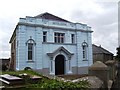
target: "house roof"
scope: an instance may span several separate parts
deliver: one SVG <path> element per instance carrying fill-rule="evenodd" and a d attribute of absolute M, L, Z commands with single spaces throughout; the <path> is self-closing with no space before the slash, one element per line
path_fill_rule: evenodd
<path fill-rule="evenodd" d="M 35 18 L 39 18 L 52 20 L 65 22 L 71 22 L 69 21 L 68 21 L 59 17 L 54 15 L 47 12 L 40 14 L 36 16 L 35 17 Z"/>
<path fill-rule="evenodd" d="M 112 53 L 100 46 L 94 45 L 93 43 L 92 47 L 93 51 L 93 54 L 99 53 L 110 54 L 114 54 Z"/>
<path fill-rule="evenodd" d="M 10 58 L 8 59 L 0 59 L 0 64 L 10 63 L 8 62 L 10 62 Z"/>

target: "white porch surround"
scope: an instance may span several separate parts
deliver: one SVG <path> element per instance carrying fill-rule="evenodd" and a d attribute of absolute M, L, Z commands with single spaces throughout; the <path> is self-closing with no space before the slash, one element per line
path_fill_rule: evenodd
<path fill-rule="evenodd" d="M 55 66 L 55 61 L 53 60 L 49 61 L 51 62 L 50 67 L 50 75 L 55 75 L 55 68 L 54 70 Z"/>
<path fill-rule="evenodd" d="M 71 64 L 71 60 L 67 60 L 69 64 L 68 65 L 69 68 L 67 74 L 72 74 L 72 69 Z"/>
<path fill-rule="evenodd" d="M 65 74 L 72 74 L 72 73 L 71 60 L 65 60 L 65 69 L 64 67 L 65 71 Z M 51 61 L 49 68 L 50 66 L 50 75 L 55 75 L 55 60 L 50 60 L 50 63 Z"/>
<path fill-rule="evenodd" d="M 65 62 L 65 66 L 64 70 L 65 72 L 63 73 L 68 74 L 72 74 L 71 60 L 72 55 L 73 55 L 75 54 L 71 53 L 63 47 L 60 47 L 52 53 L 47 53 L 47 54 L 50 58 L 50 67 L 49 65 L 50 69 L 50 75 L 55 75 L 55 60 L 56 56 L 61 55 L 62 55 L 66 58 L 64 60 Z"/>

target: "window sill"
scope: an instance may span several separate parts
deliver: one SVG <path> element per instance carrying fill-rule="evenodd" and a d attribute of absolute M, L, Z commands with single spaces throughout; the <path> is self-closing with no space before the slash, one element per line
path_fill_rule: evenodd
<path fill-rule="evenodd" d="M 89 61 L 87 60 L 81 60 L 84 61 Z"/>
<path fill-rule="evenodd" d="M 29 60 L 29 61 L 26 62 L 28 63 L 34 63 L 34 61 L 33 60 Z"/>
<path fill-rule="evenodd" d="M 76 45 L 76 43 L 60 43 L 48 42 L 42 42 L 42 44 L 57 44 L 68 45 Z"/>

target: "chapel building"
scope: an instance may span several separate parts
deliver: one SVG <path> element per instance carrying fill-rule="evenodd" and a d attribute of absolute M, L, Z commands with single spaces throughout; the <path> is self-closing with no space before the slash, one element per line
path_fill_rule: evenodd
<path fill-rule="evenodd" d="M 25 17 L 27 18 L 20 18 L 18 24 L 17 24 L 15 29 L 10 40 L 11 48 L 11 53 L 10 68 L 16 70 L 22 70 L 26 68 L 30 68 L 38 71 L 42 73 L 52 75 L 71 74 L 87 74 L 88 72 L 88 67 L 92 65 L 93 64 L 92 51 L 92 32 L 91 27 L 85 24 L 78 23 L 74 23 L 49 13 L 44 13 L 33 17 L 27 16 Z"/>

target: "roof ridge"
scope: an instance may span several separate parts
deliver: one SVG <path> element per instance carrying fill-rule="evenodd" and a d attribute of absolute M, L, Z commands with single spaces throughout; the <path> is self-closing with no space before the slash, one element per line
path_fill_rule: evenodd
<path fill-rule="evenodd" d="M 101 53 L 112 54 L 111 52 L 100 46 L 98 46 L 94 44 L 92 44 L 96 49 L 95 48 L 95 53 L 97 49 L 97 52 Z"/>
<path fill-rule="evenodd" d="M 36 16 L 33 17 L 38 18 L 40 18 L 52 20 L 60 21 L 67 22 L 71 22 L 69 21 L 57 16 L 47 12 L 43 13 L 42 13 Z"/>
<path fill-rule="evenodd" d="M 112 55 L 112 53 L 102 47 L 99 47 L 102 49 L 106 51 L 107 52 L 111 53 Z"/>

